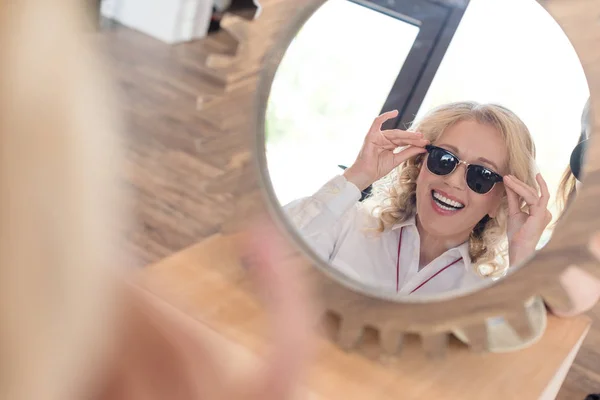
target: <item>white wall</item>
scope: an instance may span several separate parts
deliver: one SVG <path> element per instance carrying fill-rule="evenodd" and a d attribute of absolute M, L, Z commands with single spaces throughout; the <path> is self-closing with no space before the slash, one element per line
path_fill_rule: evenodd
<path fill-rule="evenodd" d="M 113 19 L 126 26 L 144 33 L 167 43 L 177 43 L 205 36 L 207 31 L 212 9 L 213 0 L 104 0 L 102 7 L 102 15 L 107 18 Z"/>
<path fill-rule="evenodd" d="M 553 195 L 559 183 L 561 175 L 568 164 L 571 152 L 578 141 L 581 129 L 581 117 L 585 103 L 590 94 L 585 73 L 575 50 L 560 26 L 540 4 L 533 0 L 472 0 L 452 41 L 419 111 L 419 116 L 434 107 L 448 102 L 464 100 L 499 103 L 514 111 L 528 126 L 536 145 L 538 166 Z"/>

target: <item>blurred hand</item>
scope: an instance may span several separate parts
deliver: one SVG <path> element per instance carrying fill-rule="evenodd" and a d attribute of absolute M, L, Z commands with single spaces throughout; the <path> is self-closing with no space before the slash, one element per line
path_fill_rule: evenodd
<path fill-rule="evenodd" d="M 398 115 L 398 111 L 394 110 L 383 114 L 376 118 L 366 136 L 359 154 L 353 165 L 344 172 L 346 179 L 355 185 L 362 191 L 370 185 L 388 174 L 403 162 L 415 156 L 426 152 L 424 146 L 430 143 L 419 133 L 404 131 L 398 129 L 382 130 L 383 124 L 388 120 L 394 118 Z M 409 146 L 397 153 L 393 153 L 396 148 Z"/>
<path fill-rule="evenodd" d="M 250 231 L 245 233 L 241 242 L 245 263 L 256 284 L 260 296 L 266 308 L 270 322 L 270 354 L 258 370 L 248 371 L 248 375 L 239 377 L 236 381 L 220 379 L 227 371 L 220 371 L 228 365 L 223 365 L 206 358 L 197 373 L 214 378 L 203 380 L 205 386 L 200 391 L 202 400 L 221 400 L 225 399 L 248 400 L 283 400 L 292 398 L 296 392 L 311 353 L 312 343 L 312 308 L 298 273 L 289 262 L 290 248 L 281 233 L 266 220 L 259 220 Z"/>
<path fill-rule="evenodd" d="M 216 396 L 214 400 L 227 398 L 245 400 L 282 400 L 292 398 L 310 358 L 313 345 L 314 311 L 312 303 L 300 273 L 290 261 L 293 251 L 284 237 L 268 220 L 265 219 L 253 224 L 254 228 L 249 231 L 244 244 L 248 262 L 247 266 L 255 280 L 264 304 L 270 317 L 272 353 L 257 376 L 251 376 L 246 388 L 242 385 L 230 392 Z"/>
<path fill-rule="evenodd" d="M 286 400 L 294 397 L 311 355 L 314 319 L 311 312 L 312 308 L 299 275 L 290 263 L 288 247 L 282 236 L 270 223 L 261 221 L 249 232 L 245 233 L 241 242 L 249 270 L 257 285 L 260 297 L 265 305 L 270 326 L 268 340 L 270 351 L 268 356 L 253 363 L 230 347 L 223 348 L 223 338 L 208 327 L 185 314 L 149 291 L 137 285 L 131 285 L 142 304 L 142 315 L 148 316 L 153 326 L 134 330 L 127 348 L 137 348 L 127 359 L 121 378 L 105 398 L 113 400 L 148 400 L 164 398 L 161 394 L 167 393 L 182 400 L 186 399 L 219 400 L 229 399 L 244 400 Z M 238 359 L 243 362 L 233 368 L 230 364 Z M 158 334 L 160 338 L 152 340 Z"/>

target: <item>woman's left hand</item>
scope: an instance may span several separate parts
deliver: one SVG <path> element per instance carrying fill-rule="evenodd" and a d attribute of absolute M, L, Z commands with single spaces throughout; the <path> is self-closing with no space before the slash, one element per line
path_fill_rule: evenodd
<path fill-rule="evenodd" d="M 504 176 L 504 183 L 507 193 L 509 213 L 507 231 L 509 243 L 509 257 L 510 265 L 516 265 L 528 257 L 534 252 L 542 234 L 552 219 L 552 215 L 547 208 L 550 196 L 547 185 L 540 173 L 536 175 L 536 180 L 540 186 L 541 196 L 536 189 L 528 185 L 511 175 Z M 520 205 L 520 199 L 523 199 L 529 207 L 528 213 L 521 210 Z"/>

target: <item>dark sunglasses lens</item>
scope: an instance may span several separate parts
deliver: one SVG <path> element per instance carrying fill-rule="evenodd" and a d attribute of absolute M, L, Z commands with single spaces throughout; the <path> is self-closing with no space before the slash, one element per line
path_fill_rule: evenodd
<path fill-rule="evenodd" d="M 452 172 L 455 168 L 458 160 L 451 154 L 444 150 L 435 148 L 429 152 L 429 156 L 427 162 L 427 166 L 429 170 L 433 173 L 437 175 L 446 175 Z"/>
<path fill-rule="evenodd" d="M 587 140 L 584 140 L 577 145 L 573 151 L 571 155 L 570 162 L 570 167 L 573 174 L 577 180 L 581 181 L 581 175 L 582 167 L 584 163 L 587 144 Z"/>
<path fill-rule="evenodd" d="M 497 180 L 495 173 L 481 166 L 473 165 L 468 167 L 467 172 L 466 180 L 468 185 L 470 189 L 477 193 L 482 194 L 488 193 L 494 186 Z"/>

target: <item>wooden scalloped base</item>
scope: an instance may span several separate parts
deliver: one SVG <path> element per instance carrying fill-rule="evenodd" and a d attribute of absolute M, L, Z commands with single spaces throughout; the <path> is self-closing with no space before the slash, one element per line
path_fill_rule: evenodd
<path fill-rule="evenodd" d="M 543 362 L 538 355 L 554 350 L 547 355 L 550 365 L 562 358 L 589 327 L 589 318 L 582 317 L 571 320 L 560 320 L 551 316 L 549 323 L 550 336 L 541 340 L 539 345 L 518 354 L 501 356 L 470 354 L 464 345 L 445 333 L 415 334 L 399 331 L 385 326 L 382 330 L 370 324 L 364 325 L 361 317 L 343 319 L 342 315 L 321 309 L 325 317 L 321 326 L 321 336 L 325 339 L 338 342 L 338 346 L 326 348 L 327 370 L 331 373 L 344 373 L 344 368 L 350 365 L 357 368 L 374 369 L 381 373 L 405 372 L 414 366 L 417 375 L 430 368 L 449 368 L 454 364 L 459 375 L 468 370 L 473 370 L 478 362 L 496 368 L 510 360 L 527 359 L 533 355 L 532 363 Z M 149 267 L 142 273 L 146 283 L 154 292 L 164 294 L 169 301 L 190 315 L 208 324 L 242 346 L 255 350 L 263 350 L 267 340 L 261 327 L 265 321 L 264 311 L 254 293 L 243 259 L 239 240 L 244 236 L 218 234 Z M 290 253 L 281 261 L 281 268 L 303 268 L 304 276 L 309 282 L 317 283 L 323 274 L 306 264 L 292 249 Z M 473 332 L 482 332 L 480 327 L 467 330 L 471 340 Z M 566 333 L 572 329 L 576 332 L 577 338 L 570 339 Z M 471 345 L 471 350 L 478 353 L 481 349 Z M 420 346 L 425 349 L 425 356 L 419 351 Z M 313 287 L 316 294 L 320 293 L 319 287 Z M 448 355 L 452 358 L 445 361 L 443 355 Z M 402 362 L 405 358 L 410 359 L 408 363 Z M 317 360 L 316 365 L 324 365 Z M 358 357 L 348 353 L 357 353 Z"/>

